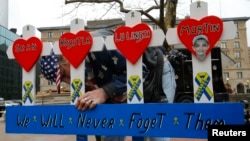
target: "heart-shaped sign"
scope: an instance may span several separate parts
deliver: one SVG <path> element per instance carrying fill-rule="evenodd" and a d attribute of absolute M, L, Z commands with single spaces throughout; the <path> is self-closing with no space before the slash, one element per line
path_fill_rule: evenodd
<path fill-rule="evenodd" d="M 179 40 L 188 48 L 191 53 L 198 57 L 197 53 L 194 46 L 196 40 L 199 39 L 203 38 L 203 39 L 207 40 L 208 44 L 208 48 L 206 50 L 204 55 L 206 56 L 209 54 L 216 43 L 220 38 L 222 34 L 223 30 L 223 23 L 221 19 L 215 16 L 208 16 L 199 20 L 193 19 L 186 19 L 180 22 L 177 29 Z"/>
<path fill-rule="evenodd" d="M 131 28 L 132 27 L 123 26 L 116 29 L 114 35 L 114 42 L 118 50 L 134 65 L 144 52 L 145 50 L 148 46 L 150 42 L 152 37 L 152 33 L 151 29 L 147 24 L 141 23 L 135 26 Z"/>
<path fill-rule="evenodd" d="M 88 54 L 91 48 L 93 43 L 93 39 L 91 34 L 89 32 L 82 30 L 75 34 L 68 32 L 70 33 L 65 33 L 60 37 L 59 42 L 59 46 L 61 51 L 63 55 L 70 63 L 72 65 L 76 68 L 80 65 L 85 58 L 87 54 Z"/>
<path fill-rule="evenodd" d="M 27 41 L 23 39 L 19 39 L 15 40 L 15 41 L 12 47 L 13 54 L 18 63 L 28 72 L 30 71 L 30 70 L 34 65 L 37 61 L 40 56 L 41 52 L 42 52 L 42 48 L 43 44 L 42 44 L 41 40 L 35 37 L 32 37 L 27 40 Z"/>

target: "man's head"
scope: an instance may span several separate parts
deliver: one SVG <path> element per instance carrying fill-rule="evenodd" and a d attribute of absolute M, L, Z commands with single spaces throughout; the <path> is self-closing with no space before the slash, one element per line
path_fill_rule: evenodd
<path fill-rule="evenodd" d="M 58 63 L 60 69 L 61 81 L 66 83 L 69 84 L 70 84 L 70 64 L 65 57 L 61 56 L 60 57 Z"/>

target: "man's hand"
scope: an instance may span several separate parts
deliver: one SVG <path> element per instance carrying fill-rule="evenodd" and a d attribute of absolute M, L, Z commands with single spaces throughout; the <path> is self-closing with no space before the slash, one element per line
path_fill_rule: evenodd
<path fill-rule="evenodd" d="M 78 110 L 83 110 L 83 111 L 88 109 L 92 109 L 98 104 L 100 104 L 105 103 L 105 102 L 108 98 L 108 96 L 104 90 L 103 88 L 97 88 L 97 89 L 90 91 L 89 91 L 81 96 L 81 97 L 78 98 L 75 105 L 76 106 Z"/>

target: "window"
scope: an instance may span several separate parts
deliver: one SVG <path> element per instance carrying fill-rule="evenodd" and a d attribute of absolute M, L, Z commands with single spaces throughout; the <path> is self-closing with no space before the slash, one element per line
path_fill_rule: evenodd
<path fill-rule="evenodd" d="M 227 48 L 227 46 L 226 42 L 221 42 L 221 48 Z"/>
<path fill-rule="evenodd" d="M 223 75 L 224 80 L 225 79 L 229 78 L 229 72 L 224 72 Z"/>
<path fill-rule="evenodd" d="M 235 58 L 240 58 L 241 56 L 240 52 L 235 52 L 234 55 Z"/>
<path fill-rule="evenodd" d="M 48 81 L 48 85 L 53 85 L 53 81 Z"/>
<path fill-rule="evenodd" d="M 61 37 L 64 33 L 64 31 L 61 31 L 60 34 Z"/>
<path fill-rule="evenodd" d="M 236 68 L 241 68 L 241 62 L 239 61 L 240 62 L 236 62 Z"/>
<path fill-rule="evenodd" d="M 243 77 L 242 74 L 242 72 L 237 72 L 237 78 L 239 79 Z"/>
<path fill-rule="evenodd" d="M 238 22 L 234 22 L 235 25 L 238 30 Z"/>
<path fill-rule="evenodd" d="M 51 38 L 53 37 L 53 32 L 48 32 L 48 37 Z"/>
<path fill-rule="evenodd" d="M 234 48 L 240 48 L 240 44 L 237 40 L 237 42 L 234 42 Z"/>
<path fill-rule="evenodd" d="M 229 51 L 225 51 L 224 53 L 227 57 L 229 53 L 227 52 Z"/>
<path fill-rule="evenodd" d="M 155 31 L 157 29 L 157 25 L 156 24 L 152 24 L 151 26 Z"/>
<path fill-rule="evenodd" d="M 235 39 L 239 39 L 239 32 L 236 32 L 236 34 Z"/>

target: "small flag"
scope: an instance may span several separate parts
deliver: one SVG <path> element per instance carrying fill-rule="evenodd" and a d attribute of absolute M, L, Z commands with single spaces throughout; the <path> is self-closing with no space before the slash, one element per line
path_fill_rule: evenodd
<path fill-rule="evenodd" d="M 58 64 L 57 67 L 57 72 L 56 85 L 58 94 L 60 94 L 60 85 L 61 81 L 60 68 Z"/>
<path fill-rule="evenodd" d="M 57 82 L 57 70 L 58 72 L 57 66 L 59 58 L 53 53 L 55 52 L 52 52 L 52 54 L 48 56 L 42 56 L 40 60 L 40 66 L 42 75 L 48 80 L 52 82 Z M 60 81 L 62 80 L 60 79 L 59 79 Z"/>

